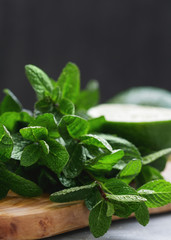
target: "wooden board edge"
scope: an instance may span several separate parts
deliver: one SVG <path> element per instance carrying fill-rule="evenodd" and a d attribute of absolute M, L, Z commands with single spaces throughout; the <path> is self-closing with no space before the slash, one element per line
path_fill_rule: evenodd
<path fill-rule="evenodd" d="M 0 239 L 7 240 L 25 240 L 42 239 L 78 229 L 83 228 L 88 226 L 88 222 L 89 212 L 83 202 L 77 204 L 62 208 L 52 209 L 49 211 L 45 211 L 41 213 L 35 214 L 31 214 L 26 217 L 24 215 L 19 217 L 9 217 L 5 216 L 0 218 Z M 167 212 L 171 211 L 171 204 L 167 205 L 159 208 L 149 209 L 150 214 L 155 214 Z M 113 216 L 112 221 L 123 219 L 116 216 Z M 130 217 L 132 218 L 136 216 L 133 214 Z"/>

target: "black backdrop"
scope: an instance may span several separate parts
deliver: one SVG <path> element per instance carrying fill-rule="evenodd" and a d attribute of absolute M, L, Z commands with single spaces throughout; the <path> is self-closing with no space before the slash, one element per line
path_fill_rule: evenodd
<path fill-rule="evenodd" d="M 5 87 L 10 88 L 18 97 L 23 102 L 25 107 L 32 107 L 34 99 L 34 94 L 25 77 L 24 72 L 24 65 L 30 63 L 34 64 L 42 68 L 52 77 L 56 78 L 67 61 L 73 61 L 80 67 L 82 79 L 82 86 L 84 86 L 89 79 L 93 78 L 99 80 L 101 89 L 101 101 L 103 102 L 111 97 L 118 92 L 132 86 L 149 85 L 162 87 L 171 90 L 171 1 L 141 0 L 30 0 L 0 0 L 0 87 L 1 91 Z M 0 99 L 4 95 L 0 92 Z"/>

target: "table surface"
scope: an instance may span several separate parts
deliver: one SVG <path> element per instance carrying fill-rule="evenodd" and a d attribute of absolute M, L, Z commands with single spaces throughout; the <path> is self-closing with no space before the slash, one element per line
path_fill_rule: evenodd
<path fill-rule="evenodd" d="M 131 219 L 114 221 L 111 226 L 107 233 L 102 237 L 97 239 L 101 240 L 170 240 L 171 238 L 171 213 L 167 213 L 165 214 L 161 214 L 152 216 L 151 215 L 149 224 L 145 227 L 141 226 L 136 220 L 137 219 Z M 73 240 L 71 239 L 78 240 L 95 240 L 96 238 L 93 237 L 88 228 L 78 230 L 56 236 L 54 237 L 44 239 L 47 240 Z"/>

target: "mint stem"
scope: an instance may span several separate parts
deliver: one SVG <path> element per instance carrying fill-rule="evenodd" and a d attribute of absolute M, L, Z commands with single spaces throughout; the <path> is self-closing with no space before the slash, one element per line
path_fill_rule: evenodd
<path fill-rule="evenodd" d="M 86 171 L 85 171 L 90 177 L 93 181 L 97 183 L 99 191 L 102 197 L 107 201 L 108 200 L 106 196 L 106 194 L 103 189 L 101 184 L 90 172 Z"/>

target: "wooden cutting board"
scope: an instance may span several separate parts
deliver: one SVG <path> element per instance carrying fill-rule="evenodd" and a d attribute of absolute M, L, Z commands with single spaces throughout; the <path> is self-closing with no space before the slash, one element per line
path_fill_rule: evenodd
<path fill-rule="evenodd" d="M 36 198 L 24 198 L 16 195 L 12 193 L 9 193 L 8 197 L 0 201 L 0 239 L 7 240 L 23 240 L 40 239 L 70 231 L 88 226 L 88 220 L 89 212 L 85 206 L 83 201 L 75 202 L 71 204 L 63 204 L 53 203 L 49 201 L 48 196 L 44 196 Z M 153 214 L 171 211 L 171 204 L 163 207 L 153 209 L 149 209 L 150 213 Z M 164 177 L 171 182 L 171 162 L 168 162 L 166 170 L 163 173 Z M 120 219 L 113 215 L 113 220 Z M 132 213 L 131 217 L 135 216 Z"/>

